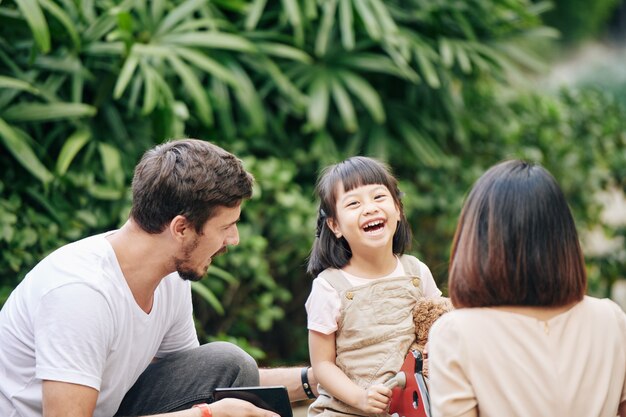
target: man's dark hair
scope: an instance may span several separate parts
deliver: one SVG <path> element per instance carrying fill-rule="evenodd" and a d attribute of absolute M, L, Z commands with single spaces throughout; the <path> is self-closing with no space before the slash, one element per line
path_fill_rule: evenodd
<path fill-rule="evenodd" d="M 254 179 L 243 167 L 242 162 L 232 154 L 217 146 L 205 141 L 194 139 L 181 139 L 167 142 L 147 151 L 136 167 L 132 183 L 132 205 L 130 216 L 144 231 L 154 234 L 162 232 L 175 216 L 182 215 L 191 223 L 197 232 L 201 232 L 203 226 L 219 207 L 233 207 L 251 196 Z"/>

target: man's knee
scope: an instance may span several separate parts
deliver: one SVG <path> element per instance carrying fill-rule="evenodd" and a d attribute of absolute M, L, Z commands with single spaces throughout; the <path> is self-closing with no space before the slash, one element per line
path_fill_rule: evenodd
<path fill-rule="evenodd" d="M 197 349 L 199 354 L 205 358 L 210 358 L 207 362 L 212 369 L 207 369 L 208 372 L 218 372 L 232 375 L 233 379 L 233 386 L 255 386 L 259 384 L 259 375 L 258 366 L 255 360 L 247 353 L 236 345 L 226 342 L 213 342 L 202 345 Z"/>

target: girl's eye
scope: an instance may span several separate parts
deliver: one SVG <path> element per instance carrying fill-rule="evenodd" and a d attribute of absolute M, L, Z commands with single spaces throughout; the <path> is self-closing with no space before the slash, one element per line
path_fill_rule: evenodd
<path fill-rule="evenodd" d="M 350 207 L 355 206 L 359 203 L 356 201 L 350 201 L 352 202 L 348 202 L 346 206 L 346 207 Z"/>
<path fill-rule="evenodd" d="M 375 198 L 376 199 L 380 199 L 386 197 L 386 195 L 384 194 L 378 194 L 380 195 L 376 195 Z"/>

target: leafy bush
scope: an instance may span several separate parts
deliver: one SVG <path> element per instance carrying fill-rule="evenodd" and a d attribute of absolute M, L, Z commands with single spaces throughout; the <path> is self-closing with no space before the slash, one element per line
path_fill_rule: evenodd
<path fill-rule="evenodd" d="M 517 96 L 513 87 L 517 78 L 544 65 L 531 51 L 537 41 L 555 38 L 556 31 L 541 25 L 540 15 L 547 5 L 521 0 L 426 1 L 364 0 L 205 1 L 201 0 L 123 1 L 6 0 L 0 4 L 0 138 L 2 173 L 0 180 L 0 303 L 36 261 L 65 242 L 119 226 L 127 216 L 129 205 L 128 187 L 133 167 L 146 149 L 169 138 L 187 136 L 208 139 L 239 155 L 258 180 L 255 192 L 242 213 L 241 245 L 219 259 L 204 280 L 194 285 L 197 324 L 202 340 L 233 339 L 265 363 L 306 361 L 307 357 L 304 305 L 311 283 L 304 266 L 313 237 L 316 208 L 312 190 L 319 168 L 352 154 L 367 154 L 389 162 L 401 181 L 407 214 L 416 234 L 413 251 L 430 265 L 440 285 L 445 287 L 448 247 L 463 197 L 472 182 L 491 164 L 511 155 L 541 160 L 564 184 L 581 224 L 593 225 L 597 220 L 590 190 L 623 181 L 623 109 L 596 93 L 565 93 L 557 98 L 540 93 Z"/>
<path fill-rule="evenodd" d="M 556 28 L 561 32 L 564 43 L 571 45 L 595 38 L 605 26 L 612 14 L 620 3 L 619 0 L 596 0 L 591 2 L 576 0 L 553 0 L 554 8 L 545 14 L 545 20 L 547 24 Z"/>

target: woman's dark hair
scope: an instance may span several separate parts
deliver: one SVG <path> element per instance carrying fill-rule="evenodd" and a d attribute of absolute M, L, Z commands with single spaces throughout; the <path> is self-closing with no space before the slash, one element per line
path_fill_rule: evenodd
<path fill-rule="evenodd" d="M 561 189 L 550 173 L 540 166 L 517 160 L 503 162 L 492 167 L 477 180 L 467 198 L 461 213 L 452 245 L 449 273 L 449 294 L 456 307 L 476 307 L 506 305 L 539 306 L 562 306 L 582 299 L 586 291 L 587 280 L 583 258 L 573 217 Z"/>
<path fill-rule="evenodd" d="M 325 168 L 321 173 L 316 185 L 316 193 L 320 201 L 318 215 L 316 236 L 308 262 L 307 271 L 311 276 L 316 276 L 325 269 L 331 267 L 340 269 L 345 266 L 351 258 L 352 253 L 347 241 L 343 237 L 337 238 L 327 225 L 327 219 L 336 219 L 336 188 L 338 184 L 342 183 L 345 193 L 360 186 L 374 184 L 384 185 L 390 192 L 394 201 L 400 212 L 400 220 L 393 238 L 393 253 L 399 255 L 410 249 L 412 234 L 404 213 L 397 181 L 386 164 L 369 157 L 355 156 L 334 165 Z"/>
<path fill-rule="evenodd" d="M 218 207 L 233 207 L 251 196 L 254 178 L 243 167 L 242 162 L 230 153 L 217 146 L 205 141 L 194 139 L 181 139 L 167 142 L 147 151 L 136 167 L 132 183 L 132 205 L 130 216 L 144 231 L 154 234 L 161 232 L 175 216 L 182 215 L 192 224 L 197 232 L 201 232 L 204 224 L 214 213 Z"/>

